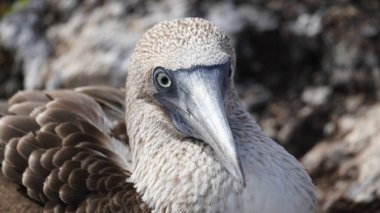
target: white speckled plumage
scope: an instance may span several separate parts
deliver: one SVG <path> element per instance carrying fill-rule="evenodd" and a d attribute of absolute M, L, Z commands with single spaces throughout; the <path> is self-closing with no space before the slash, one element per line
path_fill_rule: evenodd
<path fill-rule="evenodd" d="M 291 213 L 300 212 L 316 212 L 316 200 L 313 186 L 309 177 L 297 160 L 263 133 L 250 115 L 242 106 L 236 94 L 233 83 L 229 84 L 226 94 L 225 103 L 226 112 L 236 145 L 245 179 L 245 187 L 235 180 L 219 162 L 210 146 L 201 141 L 185 137 L 175 129 L 171 120 L 152 96 L 156 91 L 151 78 L 154 67 L 160 66 L 173 70 L 190 68 L 195 66 L 220 64 L 230 60 L 233 72 L 235 68 L 235 54 L 228 38 L 222 31 L 208 21 L 197 18 L 188 18 L 178 20 L 162 22 L 148 31 L 138 43 L 132 58 L 126 85 L 127 130 L 131 140 L 131 148 L 133 155 L 133 171 L 131 179 L 135 184 L 139 193 L 143 194 L 142 199 L 156 212 L 287 212 Z"/>

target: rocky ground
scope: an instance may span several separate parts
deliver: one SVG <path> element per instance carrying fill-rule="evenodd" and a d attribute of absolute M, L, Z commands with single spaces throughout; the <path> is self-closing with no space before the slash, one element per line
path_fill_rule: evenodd
<path fill-rule="evenodd" d="M 198 0 L 123 1 L 87 0 L 29 0 L 17 1 L 5 0 L 0 2 L 0 95 L 4 99 L 20 89 L 43 89 L 64 88 L 87 84 L 110 84 L 122 87 L 127 70 L 128 60 L 135 43 L 146 29 L 161 20 L 190 16 L 199 16 L 209 19 L 224 29 L 232 38 L 237 50 L 238 75 L 236 79 L 240 93 L 248 107 L 267 133 L 302 161 L 316 183 L 321 212 L 380 212 L 380 164 L 379 159 L 380 129 L 380 2 L 376 0 L 309 0 L 305 1 L 267 0 L 204 1 Z"/>

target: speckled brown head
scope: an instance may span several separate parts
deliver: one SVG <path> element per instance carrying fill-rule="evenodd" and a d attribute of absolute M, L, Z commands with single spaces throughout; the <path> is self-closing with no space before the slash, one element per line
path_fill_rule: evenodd
<path fill-rule="evenodd" d="M 235 144 L 225 111 L 225 96 L 233 87 L 232 79 L 235 68 L 235 53 L 230 41 L 223 31 L 208 21 L 200 18 L 187 18 L 162 22 L 147 31 L 137 45 L 129 67 L 126 87 L 127 93 L 127 107 L 139 98 L 159 105 L 165 111 L 177 130 L 184 135 L 201 140 L 211 146 L 221 162 L 230 173 L 241 182 L 244 182 L 237 155 Z"/>

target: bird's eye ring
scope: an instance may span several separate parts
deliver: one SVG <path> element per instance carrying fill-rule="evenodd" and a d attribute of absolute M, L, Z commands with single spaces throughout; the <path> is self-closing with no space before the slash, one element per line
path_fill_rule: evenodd
<path fill-rule="evenodd" d="M 154 75 L 154 79 L 157 85 L 163 88 L 167 88 L 171 86 L 172 82 L 170 77 L 165 71 L 163 68 L 156 68 L 155 71 Z"/>

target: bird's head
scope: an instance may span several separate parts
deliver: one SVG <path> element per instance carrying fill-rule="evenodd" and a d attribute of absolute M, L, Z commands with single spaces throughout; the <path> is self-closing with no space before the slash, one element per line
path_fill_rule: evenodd
<path fill-rule="evenodd" d="M 244 184 L 243 176 L 240 165 L 235 142 L 231 131 L 226 112 L 227 94 L 233 92 L 233 77 L 235 69 L 235 53 L 230 41 L 223 31 L 208 21 L 198 18 L 186 18 L 183 19 L 161 22 L 146 32 L 137 45 L 132 57 L 128 72 L 127 85 L 127 108 L 128 100 L 144 98 L 158 105 L 166 113 L 173 125 L 181 134 L 198 139 L 210 145 L 219 160 L 232 176 Z"/>

